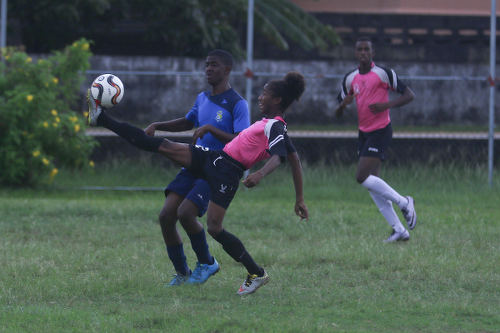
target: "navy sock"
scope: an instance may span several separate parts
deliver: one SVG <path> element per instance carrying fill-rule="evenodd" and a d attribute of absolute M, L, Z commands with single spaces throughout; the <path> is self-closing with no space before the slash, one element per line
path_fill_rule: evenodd
<path fill-rule="evenodd" d="M 236 261 L 242 263 L 250 274 L 256 274 L 259 276 L 263 276 L 263 269 L 255 263 L 253 259 L 247 251 L 241 241 L 237 237 L 230 233 L 224 230 L 214 237 L 223 247 L 224 250 Z"/>
<path fill-rule="evenodd" d="M 167 246 L 167 252 L 169 257 L 172 262 L 177 273 L 184 275 L 188 275 L 192 274 L 187 264 L 183 249 L 183 244 L 181 243 L 182 244 L 171 246 Z"/>
<path fill-rule="evenodd" d="M 202 229 L 200 233 L 194 234 L 188 234 L 189 239 L 190 237 L 192 247 L 195 253 L 200 264 L 213 264 L 214 262 L 212 255 L 210 254 L 208 244 L 206 238 L 205 231 Z"/>
<path fill-rule="evenodd" d="M 145 134 L 143 130 L 126 123 L 119 122 L 115 120 L 110 117 L 103 111 L 99 116 L 97 122 L 98 125 L 107 128 L 126 140 L 133 145 L 141 149 L 152 152 L 158 152 L 158 148 L 162 143 L 164 139 L 149 136 Z"/>

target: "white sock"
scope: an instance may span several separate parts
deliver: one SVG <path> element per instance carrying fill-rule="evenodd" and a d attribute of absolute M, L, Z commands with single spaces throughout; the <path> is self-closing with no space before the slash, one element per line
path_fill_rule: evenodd
<path fill-rule="evenodd" d="M 405 229 L 401 223 L 394 209 L 391 201 L 386 199 L 380 195 L 369 190 L 369 192 L 374 202 L 383 216 L 394 230 L 399 233 L 404 231 Z"/>
<path fill-rule="evenodd" d="M 397 192 L 385 182 L 385 181 L 378 177 L 373 175 L 369 175 L 361 185 L 368 189 L 369 191 L 377 194 L 388 200 L 397 204 L 400 209 L 406 207 L 408 203 L 408 200 Z"/>

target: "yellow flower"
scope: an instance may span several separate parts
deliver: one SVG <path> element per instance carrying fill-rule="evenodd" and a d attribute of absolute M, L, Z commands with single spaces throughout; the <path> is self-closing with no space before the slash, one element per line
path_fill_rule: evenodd
<path fill-rule="evenodd" d="M 58 112 L 57 114 L 57 110 L 53 109 L 52 108 L 51 113 L 53 116 L 57 116 Z"/>
<path fill-rule="evenodd" d="M 52 123 L 53 128 L 54 127 L 57 127 L 59 125 L 57 124 L 59 123 L 56 122 Z"/>
<path fill-rule="evenodd" d="M 80 130 L 80 125 L 79 124 L 75 124 L 74 127 L 75 132 L 79 132 Z"/>
<path fill-rule="evenodd" d="M 56 116 L 55 118 L 55 122 L 58 123 L 60 122 L 60 118 Z"/>
<path fill-rule="evenodd" d="M 59 80 L 57 77 L 54 77 L 52 80 L 52 81 L 54 84 L 58 84 Z"/>
<path fill-rule="evenodd" d="M 37 150 L 32 152 L 33 157 L 38 157 L 40 155 L 40 151 Z"/>
<path fill-rule="evenodd" d="M 73 47 L 77 47 L 78 45 L 77 41 L 76 43 L 75 41 L 72 45 Z"/>
<path fill-rule="evenodd" d="M 28 63 L 32 62 L 32 58 L 31 57 L 27 57 L 29 58 L 26 58 L 26 62 Z"/>
<path fill-rule="evenodd" d="M 43 121 L 43 127 L 46 128 L 50 125 L 47 124 L 49 123 L 45 121 L 44 123 Z"/>
<path fill-rule="evenodd" d="M 82 50 L 86 51 L 89 50 L 89 43 L 83 43 L 81 47 L 82 49 Z"/>
<path fill-rule="evenodd" d="M 85 112 L 84 110 L 83 115 L 86 119 L 87 118 L 89 114 L 86 110 Z"/>
<path fill-rule="evenodd" d="M 30 94 L 31 95 L 27 95 L 26 98 L 27 101 L 30 102 L 34 99 L 34 96 Z"/>
<path fill-rule="evenodd" d="M 7 54 L 4 58 L 6 59 L 4 60 L 9 60 L 10 58 L 9 54 L 8 56 Z"/>
<path fill-rule="evenodd" d="M 49 160 L 45 158 L 42 158 L 42 163 L 47 166 L 48 164 L 49 166 Z"/>
<path fill-rule="evenodd" d="M 52 182 L 54 178 L 57 174 L 58 173 L 58 169 L 57 168 L 53 168 L 50 173 L 49 180 L 49 182 Z"/>
<path fill-rule="evenodd" d="M 73 116 L 69 117 L 69 120 L 74 123 L 75 122 L 77 122 L 78 118 L 76 116 Z"/>
<path fill-rule="evenodd" d="M 95 165 L 94 161 L 90 160 L 89 162 L 89 166 L 93 168 Z"/>

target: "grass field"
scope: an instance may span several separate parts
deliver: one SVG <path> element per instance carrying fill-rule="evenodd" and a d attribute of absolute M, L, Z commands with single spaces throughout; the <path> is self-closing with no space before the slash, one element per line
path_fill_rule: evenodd
<path fill-rule="evenodd" d="M 410 170 L 385 168 L 382 176 L 399 191 L 415 196 L 419 222 L 408 243 L 382 244 L 390 231 L 365 190 L 354 182 L 354 167 L 305 168 L 306 201 L 310 211 L 310 221 L 302 222 L 293 213 L 294 194 L 291 178 L 284 168 L 267 177 L 258 187 L 250 190 L 240 189 L 228 212 L 225 223 L 227 229 L 240 237 L 253 256 L 270 274 L 271 282 L 252 295 L 241 297 L 235 293 L 245 276 L 244 268 L 233 261 L 214 240 L 209 239 L 210 249 L 221 265 L 221 271 L 202 286 L 164 287 L 174 272 L 166 254 L 156 218 L 164 199 L 161 191 L 78 191 L 81 185 L 164 186 L 176 171 L 137 167 L 118 167 L 119 163 L 112 167 L 101 167 L 93 174 L 75 174 L 65 171 L 52 186 L 39 189 L 0 189 L 0 332 L 125 332 L 138 331 L 191 332 L 500 332 L 500 184 L 497 177 L 493 190 L 487 186 L 487 170 L 480 168 L 414 168 Z M 189 265 L 194 267 L 195 257 L 183 232 Z"/>

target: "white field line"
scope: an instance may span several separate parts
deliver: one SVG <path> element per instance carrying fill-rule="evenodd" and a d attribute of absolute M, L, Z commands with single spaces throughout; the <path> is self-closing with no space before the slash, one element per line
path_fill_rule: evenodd
<path fill-rule="evenodd" d="M 439 139 L 462 140 L 488 140 L 488 132 L 395 132 L 393 136 L 396 139 Z M 358 134 L 357 131 L 294 131 L 292 130 L 288 132 L 290 137 L 295 138 L 357 138 Z M 86 135 L 97 137 L 114 137 L 116 134 L 106 129 L 100 128 L 88 128 L 86 131 Z M 175 132 L 165 132 L 157 131 L 155 136 L 164 137 L 174 137 L 188 138 L 193 135 L 193 131 Z M 496 140 L 500 138 L 500 133 L 495 133 L 494 137 Z"/>
<path fill-rule="evenodd" d="M 438 139 L 461 140 L 488 140 L 488 132 L 394 132 L 394 138 L 401 139 Z M 288 131 L 291 138 L 337 138 L 342 139 L 357 138 L 357 131 Z M 78 188 L 78 190 L 95 191 L 164 191 L 163 187 L 120 186 L 83 186 Z M 116 137 L 116 134 L 106 129 L 100 128 L 87 128 L 86 135 L 97 137 Z M 177 132 L 170 133 L 157 131 L 155 136 L 161 137 L 188 138 L 193 135 L 193 131 Z M 495 133 L 495 140 L 500 139 L 500 133 Z"/>

